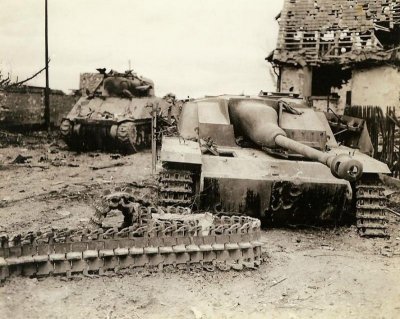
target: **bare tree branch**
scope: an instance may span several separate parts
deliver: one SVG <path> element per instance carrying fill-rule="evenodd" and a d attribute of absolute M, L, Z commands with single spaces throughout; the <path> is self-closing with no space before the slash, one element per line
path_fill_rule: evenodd
<path fill-rule="evenodd" d="M 45 67 L 43 68 L 28 78 L 22 81 L 19 81 L 19 83 L 17 78 L 17 82 L 13 83 L 10 84 L 11 80 L 8 74 L 8 77 L 2 80 L 2 75 L 0 70 L 0 88 L 5 88 L 5 89 L 19 86 L 31 80 L 37 76 L 41 73 L 47 68 Z M 50 60 L 49 58 L 48 63 L 50 63 L 51 59 Z"/>
<path fill-rule="evenodd" d="M 5 79 L 2 74 L 0 70 L 0 88 L 3 87 L 7 86 L 9 84 L 10 80 L 9 73 L 8 75 Z"/>

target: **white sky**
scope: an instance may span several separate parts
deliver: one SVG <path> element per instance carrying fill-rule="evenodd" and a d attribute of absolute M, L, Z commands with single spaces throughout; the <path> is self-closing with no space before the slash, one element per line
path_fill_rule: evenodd
<path fill-rule="evenodd" d="M 49 53 L 52 60 L 50 64 L 50 86 L 54 89 L 77 89 L 79 84 L 79 72 L 95 72 L 96 67 L 105 67 L 123 71 L 127 70 L 130 59 L 133 68 L 138 74 L 153 79 L 158 97 L 172 91 L 180 97 L 199 97 L 206 94 L 239 93 L 254 94 L 262 90 L 273 90 L 274 86 L 265 57 L 275 48 L 278 30 L 278 26 L 274 18 L 282 8 L 283 0 L 98 0 L 49 0 Z M 44 0 L 0 0 L 0 68 L 21 80 L 33 74 L 44 66 Z M 31 85 L 45 86 L 44 73 L 30 82 Z"/>

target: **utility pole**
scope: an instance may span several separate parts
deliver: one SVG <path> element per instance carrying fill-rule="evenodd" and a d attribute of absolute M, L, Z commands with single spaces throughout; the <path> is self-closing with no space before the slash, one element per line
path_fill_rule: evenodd
<path fill-rule="evenodd" d="M 50 110 L 49 89 L 49 69 L 48 48 L 48 5 L 47 0 L 45 0 L 45 67 L 46 85 L 44 99 L 44 104 L 45 108 L 44 112 L 45 124 L 48 131 L 50 131 Z"/>

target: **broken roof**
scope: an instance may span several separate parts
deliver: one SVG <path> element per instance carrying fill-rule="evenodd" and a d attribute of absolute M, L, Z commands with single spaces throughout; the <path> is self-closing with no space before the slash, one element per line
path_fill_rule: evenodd
<path fill-rule="evenodd" d="M 277 48 L 267 59 L 272 62 L 283 64 L 315 65 L 336 63 L 345 64 L 368 61 L 372 62 L 389 61 L 399 62 L 398 49 L 394 48 L 400 44 L 400 0 L 285 0 L 283 9 L 278 19 L 280 27 Z"/>

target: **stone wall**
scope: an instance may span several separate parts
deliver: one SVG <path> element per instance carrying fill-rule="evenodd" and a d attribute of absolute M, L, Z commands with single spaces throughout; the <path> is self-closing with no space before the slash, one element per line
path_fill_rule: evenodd
<path fill-rule="evenodd" d="M 285 66 L 281 68 L 281 77 L 280 86 L 281 84 L 280 90 L 281 92 L 286 93 L 292 92 L 293 93 L 297 93 L 303 96 L 304 74 L 303 69 L 301 68 L 292 67 L 288 66 Z"/>
<path fill-rule="evenodd" d="M 44 98 L 43 91 L 39 91 L 35 90 L 34 92 L 10 92 L 0 91 L 0 128 L 20 127 L 25 126 L 31 126 L 44 124 Z M 52 125 L 59 126 L 61 120 L 71 109 L 76 102 L 78 98 L 70 95 L 56 94 L 50 94 L 50 112 Z"/>
<path fill-rule="evenodd" d="M 353 70 L 352 77 L 352 105 L 360 105 L 364 106 L 369 105 L 376 106 L 380 106 L 385 113 L 386 106 L 395 106 L 400 115 L 400 69 L 394 66 L 388 65 L 386 66 L 382 66 L 371 68 Z"/>

